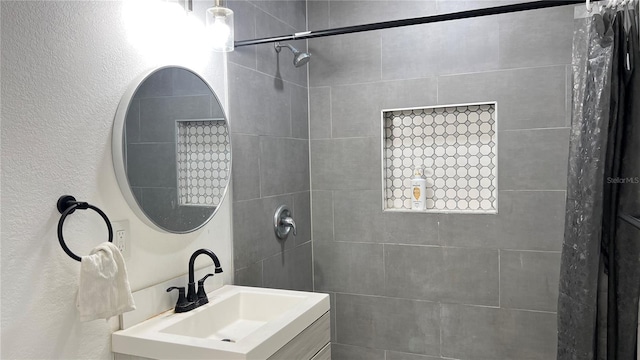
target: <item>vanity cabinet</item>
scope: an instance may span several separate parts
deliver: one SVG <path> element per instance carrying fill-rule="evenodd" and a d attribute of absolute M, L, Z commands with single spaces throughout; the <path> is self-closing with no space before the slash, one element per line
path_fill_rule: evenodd
<path fill-rule="evenodd" d="M 293 359 L 306 360 L 326 360 L 331 358 L 330 351 L 330 311 L 325 314 L 304 330 L 269 358 L 267 360 L 289 360 Z"/>

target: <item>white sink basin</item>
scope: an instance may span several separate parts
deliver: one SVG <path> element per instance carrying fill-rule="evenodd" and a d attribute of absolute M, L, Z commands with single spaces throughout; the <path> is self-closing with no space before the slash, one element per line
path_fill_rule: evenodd
<path fill-rule="evenodd" d="M 125 330 L 115 332 L 112 336 L 112 352 L 158 359 L 266 359 L 291 340 L 302 331 L 329 310 L 329 298 L 327 294 L 228 285 L 208 294 L 210 303 L 186 313 L 176 314 L 171 310 Z"/>

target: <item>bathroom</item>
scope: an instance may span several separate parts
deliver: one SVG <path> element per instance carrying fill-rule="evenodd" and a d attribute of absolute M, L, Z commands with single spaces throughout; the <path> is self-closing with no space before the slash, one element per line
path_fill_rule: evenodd
<path fill-rule="evenodd" d="M 312 55 L 308 63 L 295 66 L 291 49 L 274 50 L 274 42 L 236 47 L 233 52 L 216 52 L 206 43 L 205 12 L 215 1 L 194 0 L 187 14 L 184 1 L 138 0 L 106 1 L 1 1 L 1 224 L 1 359 L 129 359 L 112 352 L 112 334 L 121 328 L 119 318 L 81 322 L 76 307 L 80 266 L 61 249 L 57 229 L 60 217 L 55 204 L 66 193 L 101 208 L 115 226 L 126 228 L 125 258 L 131 290 L 135 293 L 186 277 L 190 257 L 197 249 L 212 249 L 225 271 L 206 281 L 210 288 L 234 285 L 329 294 L 331 358 L 381 360 L 482 359 L 589 359 L 578 355 L 561 357 L 558 339 L 560 278 L 565 236 L 571 147 L 575 65 L 574 42 L 588 18 L 603 5 L 582 3 L 346 34 L 282 42 Z M 209 221 L 191 232 L 174 233 L 151 227 L 130 204 L 119 183 L 113 153 L 114 122 L 124 94 L 146 73 L 172 64 L 192 70 L 209 84 L 226 115 L 232 148 L 232 171 L 226 195 Z M 483 106 L 492 116 L 489 204 L 464 200 L 466 211 L 438 202 L 442 194 L 429 190 L 441 176 L 429 154 L 412 153 L 424 170 L 428 211 L 414 211 L 402 200 L 397 212 L 390 185 L 388 124 L 383 116 L 405 109 L 444 111 L 449 108 Z M 229 0 L 222 3 L 233 11 L 235 41 L 452 13 L 523 3 L 519 0 L 358 0 Z M 103 220 L 95 212 L 81 211 L 66 218 L 63 238 L 75 254 L 87 254 L 108 236 Z M 297 229 L 282 241 L 274 232 L 274 212 L 281 204 L 289 207 Z M 163 293 L 160 298 L 136 299 L 138 310 L 175 299 L 176 294 Z M 632 215 L 640 215 L 637 167 L 628 186 L 636 197 Z M 199 256 L 196 268 L 204 270 L 211 262 Z M 144 319 L 161 313 L 150 311 Z"/>

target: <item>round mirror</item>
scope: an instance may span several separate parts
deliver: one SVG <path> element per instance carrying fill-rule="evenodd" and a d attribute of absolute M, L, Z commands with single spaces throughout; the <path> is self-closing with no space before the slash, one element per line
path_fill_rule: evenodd
<path fill-rule="evenodd" d="M 231 147 L 228 123 L 220 102 L 211 87 L 197 73 L 185 68 L 172 66 L 156 69 L 134 83 L 124 96 L 118 107 L 114 124 L 112 149 L 115 171 L 119 186 L 128 203 L 140 219 L 154 228 L 173 233 L 186 233 L 194 231 L 206 224 L 215 214 L 227 192 L 231 170 Z"/>

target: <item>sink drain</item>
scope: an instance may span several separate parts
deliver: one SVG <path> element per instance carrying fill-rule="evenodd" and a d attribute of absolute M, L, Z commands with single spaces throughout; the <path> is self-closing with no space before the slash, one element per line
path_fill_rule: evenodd
<path fill-rule="evenodd" d="M 235 341 L 230 339 L 223 339 L 220 341 L 226 342 L 235 343 Z"/>

